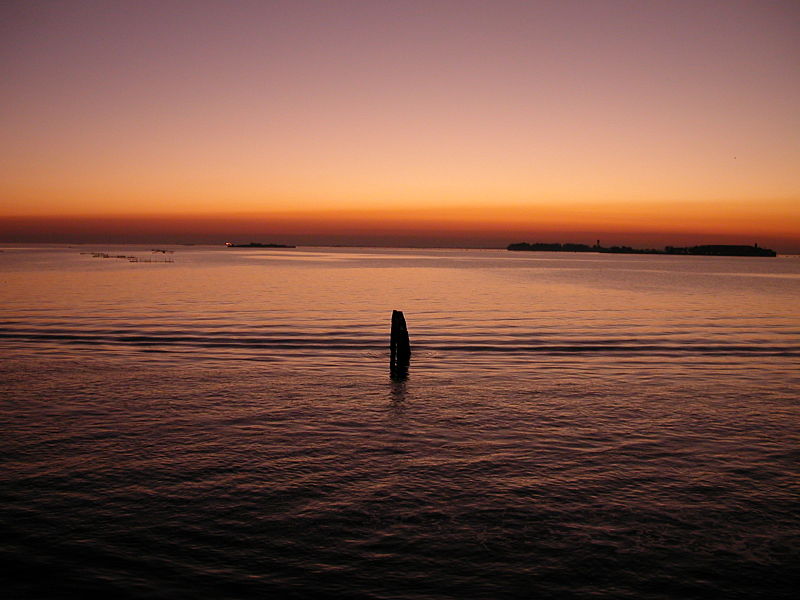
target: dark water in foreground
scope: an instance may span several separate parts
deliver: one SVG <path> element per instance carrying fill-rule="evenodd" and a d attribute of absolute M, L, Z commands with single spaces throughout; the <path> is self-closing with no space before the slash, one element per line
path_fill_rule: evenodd
<path fill-rule="evenodd" d="M 800 555 L 800 375 L 800 260 L 794 259 L 550 255 L 468 251 L 174 249 L 174 264 L 134 263 L 79 254 L 90 248 L 7 248 L 0 255 L 0 383 L 1 389 L 0 556 L 9 569 L 8 597 L 275 598 L 794 598 Z M 408 381 L 389 380 L 387 337 L 391 308 L 405 309 L 414 349 Z M 102 250 L 149 256 L 146 247 Z"/>

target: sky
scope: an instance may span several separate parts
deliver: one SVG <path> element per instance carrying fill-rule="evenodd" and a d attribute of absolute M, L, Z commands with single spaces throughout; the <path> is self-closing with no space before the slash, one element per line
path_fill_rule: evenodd
<path fill-rule="evenodd" d="M 334 1 L 22 1 L 0 3 L 0 241 L 107 242 L 248 242 L 493 247 L 519 241 L 600 242 L 648 247 L 702 243 L 756 243 L 785 252 L 800 252 L 800 1 L 722 1 Z"/>

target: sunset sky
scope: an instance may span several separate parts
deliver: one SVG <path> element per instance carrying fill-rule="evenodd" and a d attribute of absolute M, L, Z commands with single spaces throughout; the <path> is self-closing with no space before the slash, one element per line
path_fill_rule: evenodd
<path fill-rule="evenodd" d="M 521 240 L 626 243 L 638 246 L 711 242 L 761 244 L 785 252 L 800 252 L 800 2 L 674 1 L 288 1 L 159 1 L 115 2 L 2 2 L 0 13 L 0 241 L 246 241 L 393 245 L 498 246 Z"/>

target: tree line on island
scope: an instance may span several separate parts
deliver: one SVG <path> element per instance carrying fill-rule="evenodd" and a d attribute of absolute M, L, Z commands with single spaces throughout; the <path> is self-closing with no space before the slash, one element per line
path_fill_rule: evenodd
<path fill-rule="evenodd" d="M 624 254 L 655 254 L 678 255 L 729 256 L 754 256 L 773 257 L 778 254 L 773 250 L 759 247 L 757 243 L 752 246 L 744 245 L 702 245 L 687 247 L 666 246 L 663 250 L 653 249 L 638 249 L 627 246 L 602 247 L 598 241 L 593 247 L 586 244 L 570 243 L 532 243 L 522 242 L 509 244 L 506 250 L 515 251 L 575 252 L 619 253 Z"/>

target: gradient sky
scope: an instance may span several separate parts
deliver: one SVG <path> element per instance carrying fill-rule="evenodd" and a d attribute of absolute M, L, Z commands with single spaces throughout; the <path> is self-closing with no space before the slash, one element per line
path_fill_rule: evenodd
<path fill-rule="evenodd" d="M 800 2 L 610 1 L 508 2 L 439 1 L 233 2 L 187 1 L 25 2 L 0 4 L 0 240 L 13 241 L 222 241 L 226 239 L 276 241 L 434 245 L 500 245 L 519 240 L 652 244 L 708 242 L 759 243 L 800 253 Z"/>

